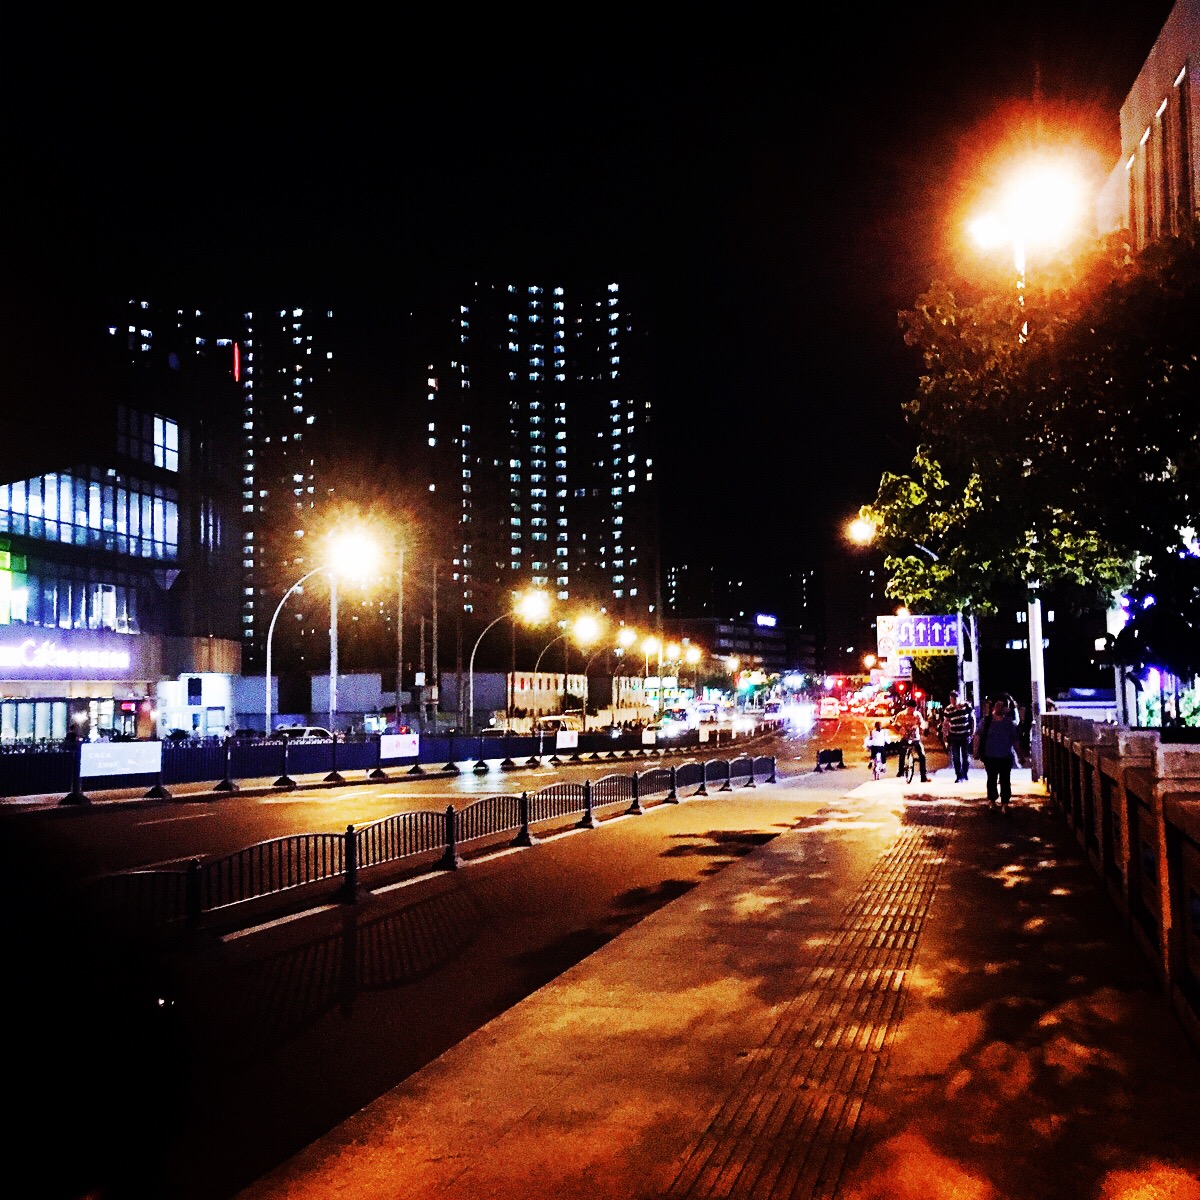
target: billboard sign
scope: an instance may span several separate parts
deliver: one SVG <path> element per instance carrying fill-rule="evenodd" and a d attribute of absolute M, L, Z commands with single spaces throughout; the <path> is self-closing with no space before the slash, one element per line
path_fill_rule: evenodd
<path fill-rule="evenodd" d="M 419 748 L 419 734 L 385 734 L 380 737 L 380 759 L 390 761 L 417 757 Z"/>
<path fill-rule="evenodd" d="M 126 742 L 97 742 L 83 742 L 80 747 L 80 778 L 111 777 L 133 775 L 155 775 L 162 769 L 162 741 Z"/>

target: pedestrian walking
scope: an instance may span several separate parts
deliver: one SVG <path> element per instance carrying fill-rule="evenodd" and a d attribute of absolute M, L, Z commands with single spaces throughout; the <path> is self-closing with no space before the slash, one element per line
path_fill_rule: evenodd
<path fill-rule="evenodd" d="M 894 719 L 893 724 L 900 736 L 898 760 L 899 764 L 897 775 L 901 778 L 905 773 L 906 757 L 910 752 L 916 756 L 920 769 L 921 782 L 928 782 L 927 765 L 922 739 L 926 726 L 925 719 L 917 708 L 916 699 L 910 698 L 905 709 Z"/>
<path fill-rule="evenodd" d="M 960 701 L 960 694 L 956 691 L 951 691 L 942 714 L 942 732 L 957 782 L 968 782 L 971 744 L 976 728 L 975 714 L 972 706 Z"/>
<path fill-rule="evenodd" d="M 985 766 L 987 797 L 992 808 L 998 803 L 1003 811 L 1007 812 L 1011 797 L 1011 771 L 1018 762 L 1020 731 L 1010 699 L 998 697 L 991 702 L 990 708 L 980 725 L 977 737 L 977 755 Z"/>

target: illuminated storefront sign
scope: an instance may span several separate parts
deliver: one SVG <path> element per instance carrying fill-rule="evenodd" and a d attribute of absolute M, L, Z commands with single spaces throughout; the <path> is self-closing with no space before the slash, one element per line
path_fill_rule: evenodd
<path fill-rule="evenodd" d="M 0 671 L 11 670 L 22 672 L 62 672 L 79 673 L 128 671 L 133 663 L 130 650 L 88 642 L 75 645 L 64 644 L 55 638 L 26 637 L 0 641 Z"/>

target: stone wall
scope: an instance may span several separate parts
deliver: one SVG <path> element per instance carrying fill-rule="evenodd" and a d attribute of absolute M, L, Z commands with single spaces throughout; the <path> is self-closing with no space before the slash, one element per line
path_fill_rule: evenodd
<path fill-rule="evenodd" d="M 1200 1046 L 1200 744 L 1163 744 L 1158 731 L 1101 724 L 1078 717 L 1047 713 L 1041 720 L 1045 780 L 1052 796 L 1167 992 L 1194 1041 Z"/>

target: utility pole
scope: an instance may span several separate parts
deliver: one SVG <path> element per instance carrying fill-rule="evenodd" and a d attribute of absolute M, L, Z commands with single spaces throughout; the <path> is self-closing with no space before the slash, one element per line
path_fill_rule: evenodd
<path fill-rule="evenodd" d="M 425 616 L 421 615 L 419 625 L 419 641 L 417 678 L 419 686 L 414 689 L 417 693 L 417 712 L 419 729 L 424 729 L 425 698 Z"/>
<path fill-rule="evenodd" d="M 395 701 L 395 722 L 398 729 L 401 724 L 401 702 L 403 667 L 403 633 L 404 611 L 404 547 L 402 542 L 398 547 L 399 553 L 397 585 L 397 647 Z"/>
<path fill-rule="evenodd" d="M 455 622 L 456 636 L 456 675 L 457 727 L 462 729 L 465 719 L 465 701 L 464 690 L 462 611 L 462 603 L 456 603 L 456 618 Z"/>
<path fill-rule="evenodd" d="M 439 655 L 438 650 L 438 594 L 437 589 L 438 571 L 435 561 L 432 571 L 432 619 L 431 642 L 431 680 L 428 692 L 429 702 L 429 716 L 433 721 L 436 732 L 436 719 L 439 703 L 438 672 Z"/>

